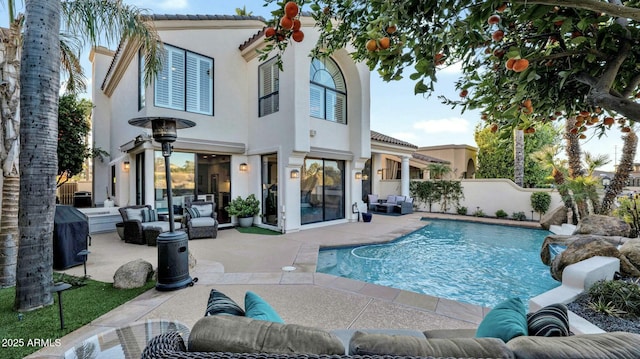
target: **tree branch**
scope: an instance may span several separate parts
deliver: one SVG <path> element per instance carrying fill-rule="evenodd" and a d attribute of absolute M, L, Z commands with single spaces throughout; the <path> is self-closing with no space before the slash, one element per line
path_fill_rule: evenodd
<path fill-rule="evenodd" d="M 621 96 L 625 98 L 627 98 L 631 96 L 632 95 L 634 90 L 640 85 L 640 73 L 638 73 L 630 79 L 629 83 L 626 88 L 622 91 Z"/>
<path fill-rule="evenodd" d="M 523 4 L 535 4 L 566 7 L 589 10 L 596 12 L 603 12 L 613 16 L 636 21 L 640 21 L 640 9 L 616 4 L 611 4 L 598 0 L 567 0 L 563 1 L 555 0 L 513 0 L 514 3 Z"/>

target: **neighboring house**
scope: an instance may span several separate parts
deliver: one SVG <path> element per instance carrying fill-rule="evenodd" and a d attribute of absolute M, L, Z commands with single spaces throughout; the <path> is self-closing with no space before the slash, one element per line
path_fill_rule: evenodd
<path fill-rule="evenodd" d="M 451 144 L 447 145 L 421 147 L 416 150 L 418 154 L 435 157 L 447 162 L 451 168 L 455 177 L 458 178 L 470 179 L 475 178 L 475 175 L 477 167 L 477 148 L 467 145 L 458 145 Z"/>
<path fill-rule="evenodd" d="M 136 44 L 123 42 L 115 52 L 101 47 L 92 50 L 93 137 L 97 146 L 111 153 L 111 163 L 94 162 L 93 190 L 95 203 L 99 205 L 110 195 L 118 205 L 150 204 L 156 208 L 166 208 L 164 164 L 159 144 L 151 139 L 150 131 L 129 125 L 129 119 L 148 116 L 168 116 L 195 121 L 196 127 L 179 130 L 171 158 L 174 204 L 180 205 L 186 196 L 215 200 L 221 226 L 232 222 L 224 208 L 232 198 L 254 194 L 261 200 L 262 210 L 258 223 L 283 231 L 297 231 L 305 226 L 358 220 L 351 206 L 356 203 L 362 210 L 362 172 L 371 155 L 371 142 L 369 130 L 369 70 L 365 64 L 354 63 L 347 49 L 340 50 L 325 61 L 308 57 L 318 38 L 311 18 L 302 17 L 305 40 L 300 43 L 292 43 L 283 55 L 283 70 L 279 71 L 273 55 L 265 61 L 260 61 L 255 50 L 264 46 L 263 18 L 251 16 L 181 15 L 152 15 L 152 19 L 167 51 L 165 68 L 149 86 L 145 86 L 141 74 L 142 61 Z"/>

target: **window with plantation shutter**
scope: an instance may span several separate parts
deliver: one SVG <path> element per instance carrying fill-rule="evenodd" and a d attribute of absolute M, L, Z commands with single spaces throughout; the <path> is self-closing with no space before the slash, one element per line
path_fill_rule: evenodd
<path fill-rule="evenodd" d="M 337 64 L 330 58 L 324 59 L 313 59 L 310 68 L 310 116 L 320 118 L 343 124 L 347 124 L 346 113 L 346 87 L 344 78 Z"/>
<path fill-rule="evenodd" d="M 279 111 L 279 70 L 275 57 L 259 66 L 259 117 L 264 116 Z"/>
<path fill-rule="evenodd" d="M 156 77 L 154 102 L 156 106 L 209 115 L 213 115 L 213 59 L 167 45 L 165 45 L 166 56 L 161 70 Z"/>

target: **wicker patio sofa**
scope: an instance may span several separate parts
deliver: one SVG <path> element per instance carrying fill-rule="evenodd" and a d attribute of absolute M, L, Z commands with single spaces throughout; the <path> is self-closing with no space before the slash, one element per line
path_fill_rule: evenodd
<path fill-rule="evenodd" d="M 160 230 L 161 232 L 165 232 L 169 231 L 170 227 L 169 223 L 155 218 L 145 218 L 142 214 L 143 211 L 151 211 L 152 207 L 149 205 L 136 205 L 123 207 L 118 209 L 121 215 L 124 228 L 124 239 L 126 243 L 141 244 L 147 244 L 147 236 L 145 236 L 145 230 L 147 229 Z M 175 223 L 177 229 L 181 228 L 181 223 Z"/>

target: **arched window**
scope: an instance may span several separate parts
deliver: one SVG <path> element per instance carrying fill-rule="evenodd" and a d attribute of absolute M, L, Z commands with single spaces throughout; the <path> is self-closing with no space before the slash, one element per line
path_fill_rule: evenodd
<path fill-rule="evenodd" d="M 347 123 L 346 114 L 346 101 L 347 99 L 345 81 L 341 71 L 333 59 L 327 58 L 322 59 L 312 59 L 310 67 L 310 115 L 314 117 L 345 124 Z"/>

